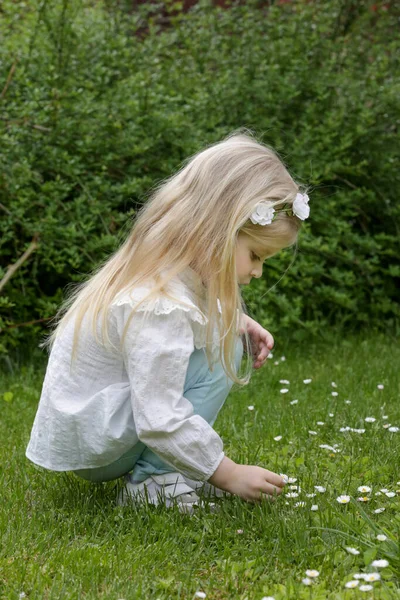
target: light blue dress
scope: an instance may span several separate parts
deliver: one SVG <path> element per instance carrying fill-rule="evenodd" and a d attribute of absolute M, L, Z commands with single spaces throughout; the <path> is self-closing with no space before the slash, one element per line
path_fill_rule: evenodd
<path fill-rule="evenodd" d="M 213 425 L 234 383 L 227 377 L 220 362 L 215 365 L 212 373 L 209 368 L 204 348 L 194 350 L 190 357 L 184 387 L 184 396 L 193 405 L 194 413 L 199 415 L 211 425 Z M 143 481 L 153 474 L 159 475 L 175 471 L 171 466 L 164 462 L 142 442 L 138 442 L 134 446 L 115 461 L 108 465 L 96 468 L 76 470 L 72 472 L 80 477 L 93 482 L 100 482 L 114 480 L 132 471 L 131 481 L 138 482 Z M 236 345 L 235 366 L 238 373 L 243 355 L 243 343 L 239 336 Z"/>

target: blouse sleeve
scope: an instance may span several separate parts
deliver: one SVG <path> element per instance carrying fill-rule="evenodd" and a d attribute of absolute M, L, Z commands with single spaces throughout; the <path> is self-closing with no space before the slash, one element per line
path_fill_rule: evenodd
<path fill-rule="evenodd" d="M 199 415 L 194 414 L 193 404 L 184 397 L 184 385 L 190 356 L 194 350 L 193 332 L 188 315 L 182 310 L 176 309 L 168 314 L 144 313 L 133 314 L 124 342 L 123 357 L 131 386 L 131 400 L 135 424 L 139 440 L 175 469 L 190 478 L 201 481 L 209 479 L 218 467 L 224 456 L 222 440 L 212 427 Z M 125 305 L 126 317 L 131 312 Z"/>

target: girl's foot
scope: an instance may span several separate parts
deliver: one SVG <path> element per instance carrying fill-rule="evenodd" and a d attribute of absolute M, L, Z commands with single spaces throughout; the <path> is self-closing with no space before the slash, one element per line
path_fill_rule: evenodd
<path fill-rule="evenodd" d="M 200 498 L 214 499 L 221 498 L 225 498 L 232 495 L 230 493 L 220 489 L 214 486 L 207 482 L 198 481 L 190 479 L 183 475 L 183 478 L 187 485 L 192 489 L 198 494 Z"/>
<path fill-rule="evenodd" d="M 172 472 L 161 475 L 152 475 L 142 482 L 135 482 L 130 480 L 130 474 L 125 475 L 125 488 L 122 489 L 117 499 L 117 504 L 124 505 L 132 501 L 135 503 L 146 503 L 154 505 L 164 504 L 166 507 L 177 506 L 182 513 L 193 514 L 194 509 L 202 504 L 201 500 L 192 487 L 189 486 L 181 474 L 176 472 Z"/>

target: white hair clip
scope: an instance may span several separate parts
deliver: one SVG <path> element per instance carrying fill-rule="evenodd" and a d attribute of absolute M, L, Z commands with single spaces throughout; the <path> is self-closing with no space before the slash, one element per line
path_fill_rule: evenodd
<path fill-rule="evenodd" d="M 275 210 L 271 201 L 261 201 L 254 208 L 250 218 L 253 224 L 267 225 L 271 224 L 274 219 L 276 214 L 280 212 L 287 212 L 289 215 L 298 217 L 300 220 L 304 220 L 308 218 L 310 213 L 309 198 L 307 194 L 298 193 L 292 205 L 286 203 L 283 208 L 279 210 Z"/>

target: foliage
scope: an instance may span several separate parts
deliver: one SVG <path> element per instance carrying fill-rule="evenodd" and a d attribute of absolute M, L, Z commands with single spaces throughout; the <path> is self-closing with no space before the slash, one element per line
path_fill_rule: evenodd
<path fill-rule="evenodd" d="M 142 5 L 131 11 L 112 3 L 83 0 L 34 0 L 30 2 L 3 0 L 0 15 L 0 72 L 4 87 L 1 93 L 0 204 L 0 280 L 36 238 L 39 246 L 7 282 L 0 295 L 0 353 L 38 339 L 46 323 L 55 313 L 68 283 L 80 281 L 119 246 L 136 211 L 154 185 L 177 169 L 185 158 L 243 125 L 276 148 L 297 180 L 311 187 L 311 219 L 304 225 L 295 262 L 276 287 L 264 293 L 279 280 L 291 262 L 292 252 L 287 250 L 267 263 L 264 278 L 244 292 L 250 311 L 274 331 L 296 330 L 294 335 L 322 332 L 327 325 L 346 328 L 395 326 L 399 315 L 397 289 L 399 280 L 398 245 L 400 206 L 396 197 L 399 186 L 399 39 L 397 35 L 399 12 L 394 3 L 324 1 L 316 3 L 300 0 L 262 5 L 254 0 L 224 10 L 202 0 L 185 15 L 176 10 L 179 3 L 163 3 L 170 15 L 168 26 L 157 18 L 160 5 Z M 21 323 L 41 321 L 24 327 Z"/>

